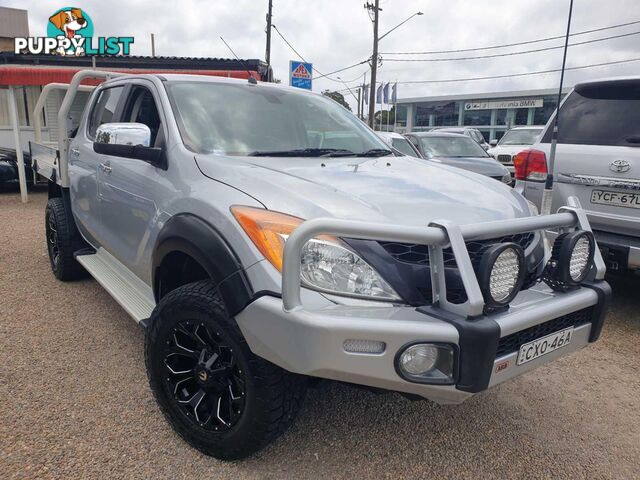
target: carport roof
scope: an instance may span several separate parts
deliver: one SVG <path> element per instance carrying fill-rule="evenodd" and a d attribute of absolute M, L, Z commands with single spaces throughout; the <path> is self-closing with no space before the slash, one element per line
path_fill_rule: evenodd
<path fill-rule="evenodd" d="M 249 74 L 262 80 L 267 80 L 270 76 L 270 68 L 260 60 L 253 59 L 245 60 L 210 58 L 180 57 L 110 56 L 95 56 L 95 68 L 128 73 L 181 73 L 220 76 L 235 78 L 248 78 Z M 16 54 L 12 52 L 1 52 L 0 57 L 0 85 L 43 85 L 54 82 L 68 83 L 77 71 L 93 67 L 92 57 L 79 57 L 71 56 Z"/>

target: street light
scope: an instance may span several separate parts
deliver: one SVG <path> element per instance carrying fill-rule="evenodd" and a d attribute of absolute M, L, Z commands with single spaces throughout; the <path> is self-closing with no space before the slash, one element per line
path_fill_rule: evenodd
<path fill-rule="evenodd" d="M 385 37 L 393 31 L 395 30 L 416 16 L 422 16 L 424 12 L 416 12 L 400 23 L 394 27 L 378 38 L 378 41 L 382 40 Z"/>
<path fill-rule="evenodd" d="M 379 7 L 379 0 L 375 0 L 374 4 L 368 3 L 364 5 L 366 9 L 374 12 L 373 23 L 374 32 L 373 33 L 373 53 L 371 57 L 371 82 L 369 108 L 369 126 L 373 128 L 375 124 L 375 102 L 376 79 L 378 56 L 378 42 L 392 32 L 416 16 L 422 16 L 423 12 L 416 12 L 381 36 L 378 36 L 378 31 L 379 11 L 381 10 Z"/>

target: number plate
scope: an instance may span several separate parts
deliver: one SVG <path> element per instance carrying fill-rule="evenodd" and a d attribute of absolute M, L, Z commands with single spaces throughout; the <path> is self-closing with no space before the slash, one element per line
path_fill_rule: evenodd
<path fill-rule="evenodd" d="M 640 193 L 625 193 L 597 190 L 593 190 L 591 194 L 591 203 L 609 205 L 630 208 L 640 209 Z"/>
<path fill-rule="evenodd" d="M 571 340 L 574 328 L 570 327 L 528 343 L 521 346 L 518 354 L 517 365 L 521 365 L 531 361 L 544 355 L 569 345 Z"/>

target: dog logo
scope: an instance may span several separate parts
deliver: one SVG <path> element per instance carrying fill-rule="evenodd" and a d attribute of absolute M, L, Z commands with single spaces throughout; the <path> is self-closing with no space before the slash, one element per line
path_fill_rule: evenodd
<path fill-rule="evenodd" d="M 53 37 L 66 42 L 63 43 L 70 46 L 67 48 L 61 43 L 55 52 L 60 55 L 71 55 L 80 56 L 85 55 L 84 40 L 93 36 L 93 24 L 89 16 L 79 8 L 71 7 L 66 7 L 57 11 L 49 17 L 49 21 L 47 31 L 49 37 Z"/>
<path fill-rule="evenodd" d="M 630 170 L 631 168 L 631 164 L 628 160 L 618 159 L 613 161 L 610 164 L 610 170 L 616 173 L 624 173 Z"/>
<path fill-rule="evenodd" d="M 94 37 L 94 24 L 87 12 L 77 7 L 65 7 L 56 11 L 47 19 L 47 36 L 15 37 L 14 42 L 14 54 L 91 56 L 100 55 L 130 55 L 134 40 L 134 36 L 126 36 Z"/>

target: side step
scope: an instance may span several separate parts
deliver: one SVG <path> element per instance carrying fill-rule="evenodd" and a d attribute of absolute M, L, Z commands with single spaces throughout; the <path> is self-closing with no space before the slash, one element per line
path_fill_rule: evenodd
<path fill-rule="evenodd" d="M 82 251 L 77 252 L 76 259 L 136 322 L 140 323 L 149 318 L 155 306 L 152 290 L 110 254 L 103 249 L 99 249 L 96 253 L 86 254 Z"/>

